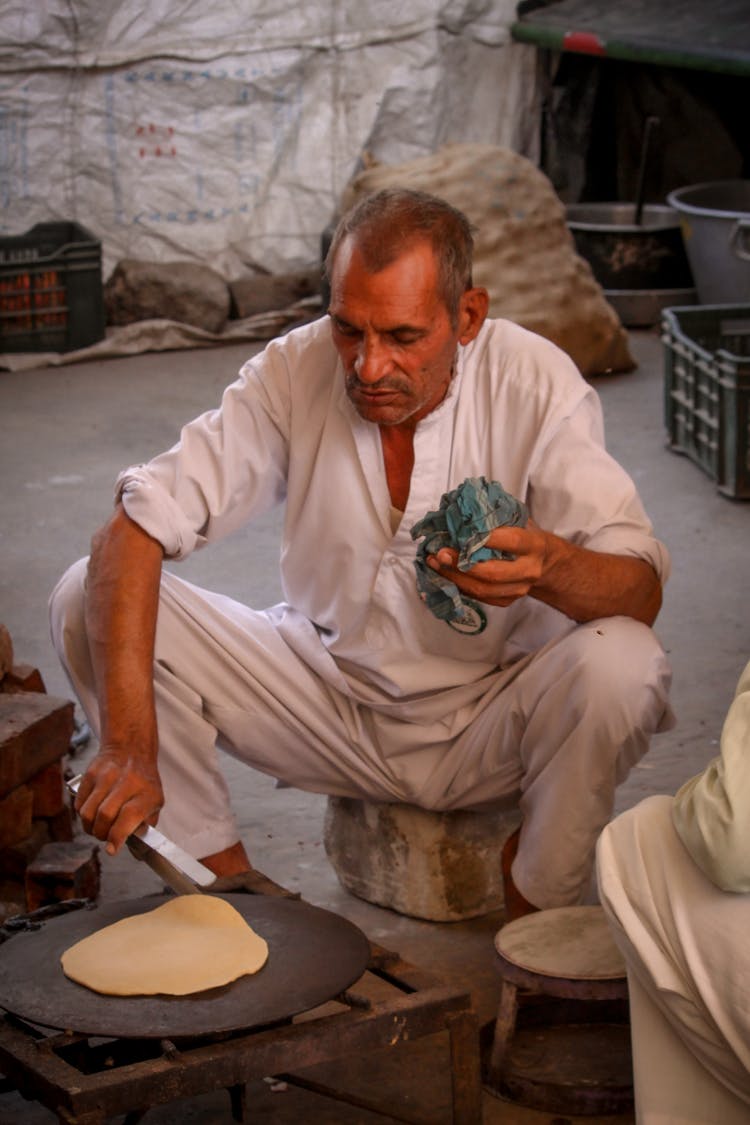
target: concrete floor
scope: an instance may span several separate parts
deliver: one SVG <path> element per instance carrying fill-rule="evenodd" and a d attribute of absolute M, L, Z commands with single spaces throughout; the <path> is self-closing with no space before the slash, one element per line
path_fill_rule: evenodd
<path fill-rule="evenodd" d="M 11 631 L 17 658 L 40 668 L 49 693 L 69 698 L 71 693 L 48 641 L 46 599 L 61 570 L 87 551 L 91 531 L 108 516 L 114 477 L 122 466 L 148 457 L 176 440 L 180 423 L 214 404 L 251 349 L 243 346 L 158 354 L 19 373 L 0 372 L 0 460 L 2 487 L 0 619 Z M 661 347 L 656 330 L 631 332 L 631 346 L 639 365 L 635 373 L 594 379 L 604 405 L 609 447 L 634 476 L 653 522 L 673 554 L 673 570 L 657 629 L 673 661 L 676 729 L 657 738 L 648 756 L 618 791 L 617 809 L 629 807 L 650 793 L 669 793 L 712 758 L 735 682 L 750 653 L 750 611 L 746 593 L 750 536 L 750 504 L 725 499 L 698 467 L 666 450 L 663 426 Z M 355 899 L 340 887 L 326 859 L 321 840 L 325 799 L 291 790 L 276 790 L 270 780 L 226 761 L 243 835 L 256 866 L 311 902 L 356 921 L 371 939 L 471 989 L 482 1021 L 492 1018 L 498 997 L 491 938 L 502 923 L 502 914 L 460 924 L 431 924 L 406 918 Z M 436 1125 L 448 1122 L 445 1043 L 436 1036 L 372 1059 L 353 1059 L 338 1075 L 356 1090 L 375 1085 L 395 1106 L 408 1106 Z M 275 516 L 180 565 L 182 575 L 260 607 L 279 597 L 276 566 L 279 519 Z M 305 1092 L 258 1083 L 248 1091 L 251 1121 L 365 1124 L 391 1120 Z M 112 900 L 158 891 L 157 878 L 126 855 L 103 861 L 102 898 Z M 230 1122 L 228 1099 L 222 1091 L 149 1111 L 148 1122 Z M 483 1100 L 486 1124 L 531 1125 L 579 1120 L 511 1105 L 487 1094 Z M 0 1096 L 0 1125 L 44 1125 L 53 1115 L 9 1092 Z M 626 1115 L 580 1119 L 628 1123 Z"/>

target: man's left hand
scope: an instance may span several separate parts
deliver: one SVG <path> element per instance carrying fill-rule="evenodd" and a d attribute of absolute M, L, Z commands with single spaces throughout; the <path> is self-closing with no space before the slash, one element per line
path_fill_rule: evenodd
<path fill-rule="evenodd" d="M 530 596 L 551 606 L 578 622 L 619 615 L 628 616 L 652 626 L 661 605 L 661 584 L 654 568 L 644 559 L 601 552 L 578 546 L 542 529 L 530 520 L 526 527 L 510 526 L 493 529 L 485 545 L 512 554 L 512 559 L 493 559 L 476 563 L 466 572 L 457 568 L 458 552 L 450 548 L 443 548 L 426 559 L 427 565 L 453 583 L 464 595 L 493 606 L 508 607 L 521 597 Z"/>
<path fill-rule="evenodd" d="M 458 552 L 451 548 L 442 548 L 435 554 L 427 557 L 427 565 L 455 584 L 462 593 L 486 604 L 507 607 L 519 598 L 528 595 L 543 574 L 547 552 L 547 535 L 530 520 L 526 527 L 513 526 L 493 529 L 485 546 L 514 555 L 514 559 L 494 559 L 478 562 L 467 571 L 457 569 Z"/>

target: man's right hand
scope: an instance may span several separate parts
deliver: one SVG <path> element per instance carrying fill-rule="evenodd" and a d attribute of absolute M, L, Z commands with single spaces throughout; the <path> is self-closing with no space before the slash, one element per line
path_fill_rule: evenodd
<path fill-rule="evenodd" d="M 100 724 L 100 750 L 82 780 L 76 802 L 85 830 L 107 842 L 107 852 L 115 855 L 126 839 L 142 823 L 154 824 L 165 799 L 157 767 L 158 737 L 154 698 L 154 646 L 163 551 L 161 545 L 129 518 L 119 504 L 110 520 L 93 539 L 89 565 L 86 604 L 87 635 L 96 685 Z"/>
<path fill-rule="evenodd" d="M 128 836 L 143 823 L 155 825 L 164 802 L 164 795 L 156 766 L 134 759 L 123 759 L 121 755 L 102 749 L 92 762 L 81 780 L 75 804 L 86 832 L 106 842 L 106 853 L 113 855 L 117 853 Z"/>

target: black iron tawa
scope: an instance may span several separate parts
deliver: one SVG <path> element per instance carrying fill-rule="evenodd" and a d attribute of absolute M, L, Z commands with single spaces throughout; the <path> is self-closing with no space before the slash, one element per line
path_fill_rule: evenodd
<path fill-rule="evenodd" d="M 329 911 L 293 899 L 240 893 L 218 895 L 231 904 L 269 945 L 269 958 L 259 973 L 244 977 L 226 986 L 186 996 L 113 997 L 101 995 L 65 977 L 60 964 L 61 954 L 76 942 L 109 924 L 156 908 L 164 902 L 162 894 L 110 904 L 49 919 L 39 931 L 19 933 L 0 946 L 0 1008 L 40 1026 L 98 1036 L 176 1039 L 218 1035 L 280 1022 L 330 1000 L 353 984 L 366 970 L 371 951 L 367 938 L 353 923 Z"/>

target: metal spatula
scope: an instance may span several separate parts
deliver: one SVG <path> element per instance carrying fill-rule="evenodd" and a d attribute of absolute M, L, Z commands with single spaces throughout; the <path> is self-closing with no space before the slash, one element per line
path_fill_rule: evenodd
<path fill-rule="evenodd" d="M 152 826 L 143 824 L 126 839 L 126 844 L 133 856 L 147 864 L 178 894 L 201 893 L 216 881 L 215 874 Z M 66 784 L 70 792 L 77 794 L 83 774 L 77 775 Z"/>

